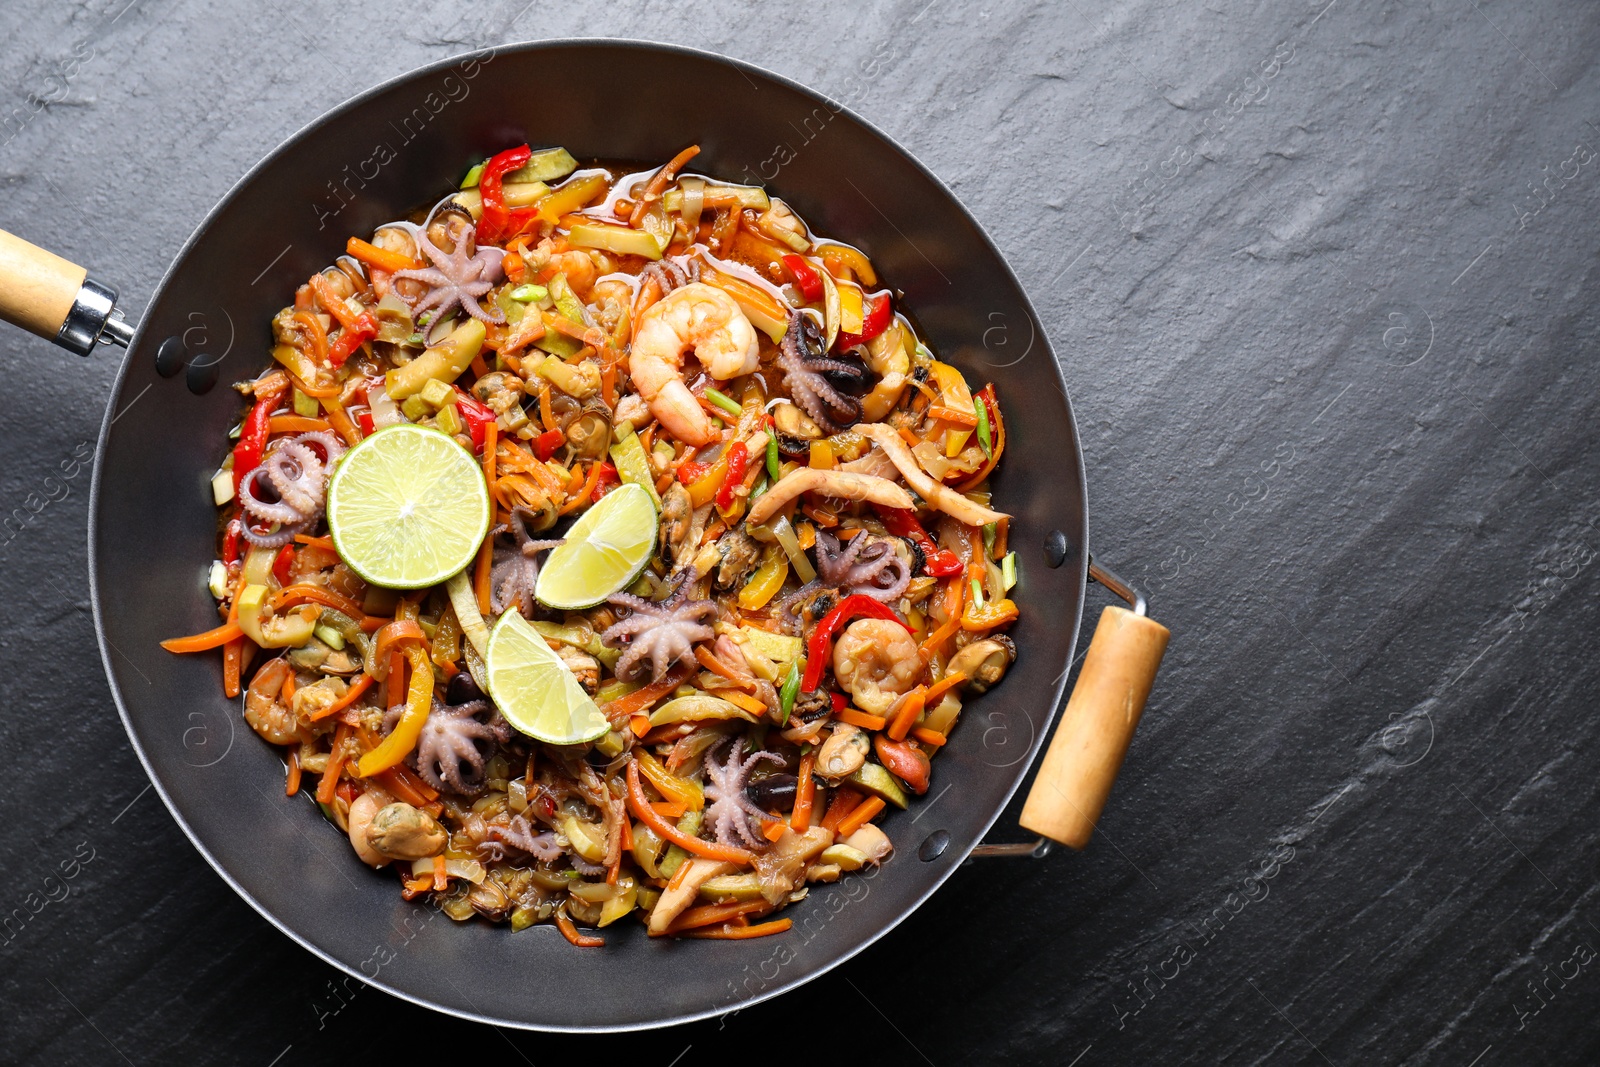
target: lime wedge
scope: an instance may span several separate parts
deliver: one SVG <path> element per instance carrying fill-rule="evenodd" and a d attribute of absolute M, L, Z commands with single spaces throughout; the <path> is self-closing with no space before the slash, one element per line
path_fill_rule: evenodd
<path fill-rule="evenodd" d="M 538 576 L 535 592 L 538 601 L 557 610 L 580 610 L 598 604 L 608 596 L 632 584 L 654 553 L 657 537 L 657 512 L 650 493 L 638 484 L 626 483 L 608 493 L 573 524 L 565 535 L 565 543 L 551 551 Z"/>
<path fill-rule="evenodd" d="M 471 563 L 489 529 L 490 507 L 486 481 L 474 457 L 450 437 L 434 429 L 404 424 L 381 429 L 351 449 L 339 462 L 328 488 L 327 517 L 334 544 L 343 560 L 366 582 L 393 589 L 423 588 L 442 582 Z"/>
<path fill-rule="evenodd" d="M 489 693 L 508 722 L 523 733 L 547 743 L 566 745 L 594 740 L 608 732 L 610 724 L 570 670 L 515 607 L 503 614 L 492 630 L 486 654 L 486 670 Z"/>

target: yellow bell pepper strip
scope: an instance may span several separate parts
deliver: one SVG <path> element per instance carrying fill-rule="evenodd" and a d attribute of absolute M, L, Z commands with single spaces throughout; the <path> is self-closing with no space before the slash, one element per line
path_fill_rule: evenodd
<path fill-rule="evenodd" d="M 981 403 L 986 414 L 992 438 L 992 449 L 986 452 L 986 462 L 974 475 L 955 487 L 957 492 L 966 493 L 981 484 L 994 470 L 1000 459 L 1006 445 L 1006 434 L 994 385 L 990 382 L 974 398 L 976 404 Z"/>
<path fill-rule="evenodd" d="M 415 748 L 423 726 L 431 710 L 434 681 L 433 665 L 421 645 L 413 643 L 402 649 L 411 669 L 411 674 L 405 708 L 396 726 L 378 747 L 363 755 L 357 765 L 358 774 L 363 777 L 377 775 L 399 764 Z"/>
<path fill-rule="evenodd" d="M 1013 602 L 1009 598 L 996 601 L 982 602 L 970 601 L 961 617 L 961 628 L 970 631 L 979 631 L 991 629 L 1013 621 L 1018 617 L 1018 610 Z"/>
<path fill-rule="evenodd" d="M 757 611 L 764 607 L 781 588 L 789 573 L 788 557 L 776 546 L 768 546 L 764 560 L 738 594 L 738 604 L 744 611 Z"/>
<path fill-rule="evenodd" d="M 679 804 L 686 810 L 699 811 L 703 809 L 705 802 L 703 789 L 698 782 L 672 774 L 645 748 L 637 748 L 634 753 L 643 774 L 664 798 Z"/>
<path fill-rule="evenodd" d="M 726 450 L 712 465 L 687 485 L 692 507 L 697 508 L 713 501 L 726 478 L 729 468 L 729 457 Z M 698 467 L 698 464 L 685 464 L 686 468 L 692 466 Z"/>

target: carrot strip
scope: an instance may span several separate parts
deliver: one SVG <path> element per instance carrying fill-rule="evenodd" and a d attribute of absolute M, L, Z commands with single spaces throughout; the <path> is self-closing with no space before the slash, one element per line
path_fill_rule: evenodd
<path fill-rule="evenodd" d="M 941 748 L 947 741 L 946 736 L 928 728 L 918 727 L 910 730 L 910 736 L 920 742 Z"/>
<path fill-rule="evenodd" d="M 711 928 L 703 928 L 685 932 L 681 936 L 689 938 L 731 940 L 757 938 L 785 932 L 792 928 L 792 920 L 787 917 L 769 922 L 740 927 L 727 925 Z"/>
<path fill-rule="evenodd" d="M 337 552 L 331 537 L 300 534 L 295 536 L 294 540 L 298 543 L 332 552 Z"/>
<path fill-rule="evenodd" d="M 942 679 L 927 686 L 924 698 L 924 707 L 931 707 L 942 697 L 947 690 L 965 681 L 967 677 L 964 672 L 956 671 L 948 674 Z"/>
<path fill-rule="evenodd" d="M 356 620 L 363 620 L 367 616 L 361 606 L 351 599 L 322 586 L 301 583 L 286 587 L 274 597 L 273 606 L 275 611 L 281 611 L 285 608 L 307 602 L 315 602 L 334 609 Z"/>
<path fill-rule="evenodd" d="M 746 693 L 728 690 L 720 690 L 718 695 L 758 718 L 765 716 L 768 710 L 766 705 L 758 699 Z"/>
<path fill-rule="evenodd" d="M 220 647 L 244 635 L 236 621 L 230 621 L 221 626 L 202 633 L 160 642 L 162 648 L 172 653 L 188 653 L 204 651 Z"/>
<path fill-rule="evenodd" d="M 405 679 L 405 655 L 403 651 L 396 649 L 389 652 L 388 672 L 385 682 L 384 706 L 389 709 L 405 701 L 406 694 Z"/>
<path fill-rule="evenodd" d="M 298 749 L 291 749 L 288 759 L 285 795 L 291 797 L 297 794 L 300 787 L 302 774 L 298 756 Z"/>
<path fill-rule="evenodd" d="M 280 689 L 280 694 L 281 698 L 286 704 L 291 701 L 296 690 L 296 685 L 292 668 L 285 676 Z"/>
<path fill-rule="evenodd" d="M 965 411 L 941 405 L 931 405 L 926 413 L 929 417 L 966 428 L 972 428 L 978 425 L 975 412 Z"/>
<path fill-rule="evenodd" d="M 586 504 L 592 496 L 597 487 L 603 464 L 597 461 L 591 464 L 588 477 L 582 490 L 579 494 L 560 508 L 557 514 L 566 514 Z"/>
<path fill-rule="evenodd" d="M 821 825 L 837 834 L 837 829 L 842 821 L 863 799 L 861 793 L 848 787 L 837 790 L 824 815 Z"/>
<path fill-rule="evenodd" d="M 960 617 L 965 598 L 964 572 L 952 579 L 946 595 L 946 609 L 948 621 L 931 634 L 929 638 L 920 646 L 919 650 L 924 660 L 930 660 L 956 632 L 960 627 Z"/>
<path fill-rule="evenodd" d="M 992 559 L 1001 560 L 1007 555 L 1008 547 L 1009 517 L 1002 517 L 996 524 L 996 533 Z"/>
<path fill-rule="evenodd" d="M 601 381 L 602 397 L 607 406 L 614 409 L 617 401 L 616 392 L 616 384 L 617 374 L 616 365 L 609 362 L 602 367 Z"/>
<path fill-rule="evenodd" d="M 430 802 L 426 796 L 415 789 L 412 783 L 406 778 L 396 774 L 392 768 L 373 777 L 374 781 L 382 785 L 398 799 L 419 809 L 426 809 L 430 807 Z"/>
<path fill-rule="evenodd" d="M 351 685 L 344 695 L 328 707 L 314 713 L 309 717 L 313 722 L 330 717 L 342 711 L 351 705 L 372 686 L 375 680 L 371 675 L 363 674 L 355 684 Z"/>
<path fill-rule="evenodd" d="M 246 639 L 241 636 L 224 644 L 224 689 L 226 697 L 233 698 L 239 696 L 242 689 L 242 675 L 244 646 Z"/>
<path fill-rule="evenodd" d="M 609 702 L 602 710 L 612 722 L 644 712 L 659 699 L 684 682 L 693 669 L 687 664 L 679 664 L 664 678 Z"/>
<path fill-rule="evenodd" d="M 665 800 L 657 802 L 652 802 L 651 807 L 659 814 L 666 818 L 675 820 L 682 817 L 688 809 L 683 803 L 671 800 Z"/>
<path fill-rule="evenodd" d="M 295 415 L 274 415 L 269 420 L 269 434 L 296 434 L 306 432 L 319 432 L 331 430 L 331 424 L 326 420 Z"/>
<path fill-rule="evenodd" d="M 361 442 L 363 436 L 351 420 L 339 400 L 331 396 L 321 398 L 321 402 L 328 415 L 328 421 L 350 447 Z"/>
<path fill-rule="evenodd" d="M 470 367 L 476 379 L 484 377 L 489 373 L 486 363 L 481 354 L 473 357 Z"/>
<path fill-rule="evenodd" d="M 847 707 L 834 713 L 834 719 L 871 731 L 882 730 L 887 723 L 887 719 L 881 716 L 872 715 L 851 707 Z"/>
<path fill-rule="evenodd" d="M 787 828 L 787 824 L 781 820 L 774 820 L 764 825 L 762 832 L 763 837 L 770 842 L 774 843 L 780 839 Z"/>
<path fill-rule="evenodd" d="M 570 917 L 562 910 L 558 910 L 554 916 L 557 927 L 565 938 L 573 945 L 577 947 L 603 947 L 605 943 L 603 937 L 581 934 Z"/>
<path fill-rule="evenodd" d="M 488 422 L 485 426 L 483 453 L 484 471 L 487 483 L 491 485 L 496 481 L 496 466 L 498 446 L 498 425 L 494 422 Z"/>
<path fill-rule="evenodd" d="M 658 199 L 667 186 L 675 177 L 678 171 L 701 152 L 699 145 L 691 145 L 678 154 L 651 177 L 635 203 L 629 218 L 629 225 L 637 229 L 650 203 Z"/>
<path fill-rule="evenodd" d="M 754 680 L 740 675 L 702 644 L 695 648 L 695 656 L 699 663 L 712 673 L 733 682 L 746 692 L 755 692 Z M 761 711 L 757 714 L 764 713 L 764 704 Z"/>
<path fill-rule="evenodd" d="M 695 906 L 686 910 L 673 921 L 659 936 L 673 935 L 689 929 L 725 923 L 770 906 L 764 900 L 740 901 Z"/>
<path fill-rule="evenodd" d="M 552 396 L 550 382 L 542 382 L 539 390 L 538 399 L 541 421 L 546 431 L 552 431 L 558 428 L 552 411 L 551 402 Z"/>
<path fill-rule="evenodd" d="M 863 825 L 878 815 L 885 808 L 885 802 L 882 798 L 874 796 L 864 801 L 841 820 L 835 832 L 837 838 L 847 838 Z"/>
<path fill-rule="evenodd" d="M 332 805 L 346 755 L 347 742 L 353 731 L 349 725 L 342 723 L 337 727 L 332 744 L 330 756 L 316 793 L 316 798 L 319 803 Z"/>
<path fill-rule="evenodd" d="M 480 613 L 487 616 L 491 613 L 490 598 L 490 577 L 494 537 L 487 537 L 481 545 L 474 572 L 474 590 Z"/>
<path fill-rule="evenodd" d="M 899 709 L 895 713 L 887 728 L 887 735 L 894 741 L 904 740 L 912 725 L 925 707 L 926 688 L 919 685 L 901 700 Z"/>
<path fill-rule="evenodd" d="M 448 886 L 448 874 L 445 857 L 441 854 L 433 857 L 433 884 L 435 891 L 444 891 Z"/>
<path fill-rule="evenodd" d="M 650 731 L 651 727 L 648 715 L 642 714 L 633 714 L 628 721 L 631 729 L 637 737 L 642 737 Z"/>
<path fill-rule="evenodd" d="M 391 273 L 417 268 L 422 265 L 402 254 L 377 247 L 368 242 L 352 236 L 347 242 L 346 250 L 349 255 L 368 266 Z"/>
<path fill-rule="evenodd" d="M 627 802 L 633 814 L 664 839 L 679 845 L 688 851 L 707 858 L 748 866 L 754 861 L 754 856 L 744 849 L 712 843 L 686 834 L 660 816 L 649 805 L 644 794 L 637 761 L 629 761 L 627 773 L 628 785 Z"/>
<path fill-rule="evenodd" d="M 809 830 L 816 789 L 813 774 L 815 759 L 815 752 L 807 752 L 801 759 L 799 765 L 795 799 L 790 824 L 797 833 L 803 833 Z"/>

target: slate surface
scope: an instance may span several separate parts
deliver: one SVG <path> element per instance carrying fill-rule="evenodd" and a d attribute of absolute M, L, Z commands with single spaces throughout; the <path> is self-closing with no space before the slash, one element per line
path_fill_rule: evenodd
<path fill-rule="evenodd" d="M 114 361 L 78 362 L 14 331 L 0 332 L 0 499 L 15 518 L 0 535 L 3 911 L 18 916 L 0 935 L 0 1060 L 10 1063 L 277 1064 L 472 1055 L 540 1065 L 629 1052 L 659 1064 L 807 1059 L 810 1050 L 885 1063 L 1596 1063 L 1596 965 L 1595 604 L 1595 214 L 1600 177 L 1600 10 L 1585 4 L 1311 2 L 980 5 L 921 0 L 875 5 L 396 3 L 212 4 L 189 0 L 93 0 L 0 9 L 0 225 L 96 268 L 135 315 L 198 216 L 257 158 L 326 108 L 391 75 L 474 46 L 544 36 L 607 34 L 692 43 L 765 65 L 840 98 L 902 142 L 955 188 L 1017 267 L 1062 355 L 1084 435 L 1096 549 L 1144 588 L 1176 636 L 1099 840 L 1084 854 L 969 866 L 891 938 L 800 992 L 725 1020 L 636 1037 L 576 1038 L 489 1032 L 358 989 L 265 924 L 190 850 L 125 745 L 94 650 L 84 558 L 88 464 Z M 865 82 L 859 63 L 891 54 Z"/>

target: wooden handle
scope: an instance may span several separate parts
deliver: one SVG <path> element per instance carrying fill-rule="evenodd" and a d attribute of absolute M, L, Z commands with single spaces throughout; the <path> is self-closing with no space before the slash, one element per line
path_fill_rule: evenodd
<path fill-rule="evenodd" d="M 86 269 L 4 231 L 0 231 L 0 318 L 52 341 L 56 340 L 86 278 Z"/>
<path fill-rule="evenodd" d="M 1102 613 L 1078 679 L 1025 803 L 1019 823 L 1026 829 L 1080 850 L 1086 845 L 1103 808 L 1142 713 L 1169 638 L 1169 631 L 1157 622 L 1117 606 L 1107 606 Z"/>

